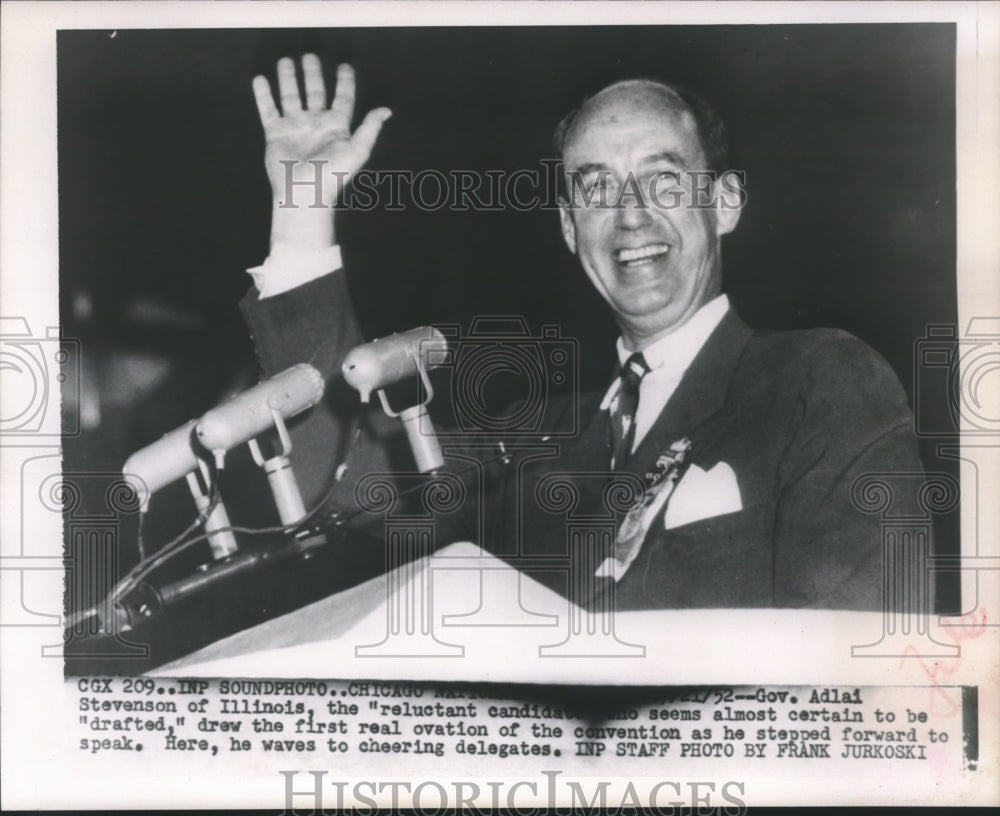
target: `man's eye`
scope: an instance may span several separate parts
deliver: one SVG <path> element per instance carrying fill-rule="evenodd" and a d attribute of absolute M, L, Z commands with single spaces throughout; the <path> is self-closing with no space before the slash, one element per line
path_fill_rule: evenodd
<path fill-rule="evenodd" d="M 570 176 L 569 181 L 570 188 L 577 206 L 588 207 L 598 207 L 613 204 L 618 189 L 620 185 L 611 173 L 595 173 L 588 175 L 580 175 Z"/>
<path fill-rule="evenodd" d="M 617 184 L 613 178 L 609 176 L 598 176 L 588 182 L 586 188 L 589 193 L 597 193 L 610 192 L 617 189 Z"/>
<path fill-rule="evenodd" d="M 663 190 L 682 189 L 681 173 L 678 171 L 664 171 L 654 174 L 651 181 L 656 185 L 657 189 Z"/>

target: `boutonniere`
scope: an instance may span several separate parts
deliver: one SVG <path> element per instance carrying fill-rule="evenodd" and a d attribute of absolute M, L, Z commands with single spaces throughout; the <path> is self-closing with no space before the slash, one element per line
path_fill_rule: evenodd
<path fill-rule="evenodd" d="M 612 577 L 618 581 L 637 556 L 653 519 L 668 501 L 678 480 L 686 468 L 686 460 L 692 444 L 688 438 L 682 438 L 672 444 L 657 460 L 652 471 L 646 474 L 644 480 L 646 488 L 640 501 L 633 506 L 622 521 L 616 536 L 613 555 L 603 562 L 595 573 L 596 577 Z"/>
<path fill-rule="evenodd" d="M 648 490 L 657 486 L 666 481 L 675 481 L 684 467 L 686 459 L 691 447 L 691 441 L 686 437 L 672 443 L 666 452 L 660 455 L 654 465 L 653 470 L 645 474 L 644 481 Z"/>

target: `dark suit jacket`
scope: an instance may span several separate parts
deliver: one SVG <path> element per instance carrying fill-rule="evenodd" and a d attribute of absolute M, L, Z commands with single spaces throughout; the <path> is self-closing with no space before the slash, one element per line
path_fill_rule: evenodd
<path fill-rule="evenodd" d="M 563 399 L 563 412 L 577 411 L 579 432 L 573 437 L 537 442 L 508 465 L 482 468 L 465 512 L 453 515 L 446 541 L 469 537 L 580 603 L 592 602 L 608 592 L 609 582 L 591 577 L 625 508 L 620 501 L 676 439 L 691 438 L 691 462 L 706 472 L 723 462 L 735 473 L 741 508 L 666 530 L 663 510 L 653 522 L 637 558 L 613 590 L 617 609 L 779 607 L 872 610 L 881 609 L 882 549 L 881 518 L 854 507 L 850 488 L 857 477 L 870 472 L 921 472 L 908 405 L 898 379 L 884 360 L 859 340 L 841 331 L 754 332 L 731 309 L 700 351 L 654 425 L 619 474 L 610 474 L 605 412 L 598 410 L 602 393 Z M 342 271 L 261 302 L 252 291 L 241 305 L 255 341 L 265 377 L 299 361 L 313 362 L 329 380 L 326 400 L 293 426 L 293 464 L 309 505 L 321 495 L 341 457 L 357 396 L 338 376 L 342 356 L 361 340 Z M 335 490 L 333 502 L 350 507 L 356 482 L 367 472 L 413 469 L 402 439 L 390 430 L 365 433 L 351 457 L 354 473 Z"/>

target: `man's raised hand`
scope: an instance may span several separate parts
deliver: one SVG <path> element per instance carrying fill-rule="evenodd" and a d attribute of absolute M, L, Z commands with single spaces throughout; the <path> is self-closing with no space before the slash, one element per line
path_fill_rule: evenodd
<path fill-rule="evenodd" d="M 297 82 L 295 62 L 286 56 L 277 62 L 278 92 L 281 110 L 276 106 L 268 80 L 263 76 L 254 77 L 253 90 L 266 141 L 265 163 L 272 190 L 276 217 L 272 229 L 286 231 L 290 225 L 288 217 L 291 209 L 312 209 L 310 221 L 318 222 L 316 203 L 321 200 L 323 208 L 333 208 L 346 182 L 367 162 L 383 124 L 391 115 L 391 111 L 384 107 L 371 110 L 352 135 L 350 128 L 355 100 L 355 76 L 350 64 L 338 65 L 335 94 L 330 108 L 326 106 L 327 95 L 319 57 L 307 53 L 301 59 L 305 93 L 304 109 Z M 305 212 L 295 221 L 305 227 Z M 332 209 L 325 215 L 332 227 Z M 272 235 L 272 245 L 276 238 L 294 237 Z M 287 201 L 288 194 L 293 192 L 293 201 Z M 292 186 L 290 181 L 305 182 Z"/>

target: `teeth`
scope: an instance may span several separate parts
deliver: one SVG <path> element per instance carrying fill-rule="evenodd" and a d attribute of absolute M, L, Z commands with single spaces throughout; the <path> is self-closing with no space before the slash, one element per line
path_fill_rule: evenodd
<path fill-rule="evenodd" d="M 658 243 L 636 248 L 616 250 L 614 254 L 617 262 L 622 263 L 632 263 L 645 260 L 666 254 L 670 249 L 667 245 Z"/>

